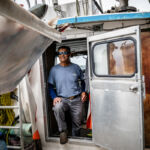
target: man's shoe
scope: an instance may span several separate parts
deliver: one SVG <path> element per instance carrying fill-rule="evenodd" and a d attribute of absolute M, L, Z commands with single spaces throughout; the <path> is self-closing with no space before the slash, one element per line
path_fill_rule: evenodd
<path fill-rule="evenodd" d="M 64 131 L 60 133 L 60 144 L 64 144 L 68 142 L 67 133 Z"/>

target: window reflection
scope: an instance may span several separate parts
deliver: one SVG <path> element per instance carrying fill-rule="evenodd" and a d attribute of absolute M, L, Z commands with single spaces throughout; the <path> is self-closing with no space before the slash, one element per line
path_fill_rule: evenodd
<path fill-rule="evenodd" d="M 107 48 L 107 44 L 103 44 L 95 46 L 94 51 L 94 62 L 95 70 L 96 74 L 101 75 L 101 74 L 106 75 L 108 75 L 108 63 L 107 56 L 108 58 Z"/>
<path fill-rule="evenodd" d="M 135 70 L 135 46 L 133 41 L 131 40 L 121 40 L 123 41 L 110 42 L 112 43 L 104 44 L 100 44 L 95 46 L 94 49 L 94 61 L 95 67 L 94 69 L 96 74 L 99 75 L 108 75 L 106 74 L 113 75 L 130 75 L 134 74 Z M 104 47 L 105 44 L 105 49 Z"/>

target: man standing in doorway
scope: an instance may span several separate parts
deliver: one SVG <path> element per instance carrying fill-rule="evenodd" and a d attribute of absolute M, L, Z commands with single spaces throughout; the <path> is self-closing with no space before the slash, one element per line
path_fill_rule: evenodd
<path fill-rule="evenodd" d="M 50 95 L 53 100 L 53 109 L 54 113 L 58 126 L 60 134 L 60 144 L 64 144 L 68 141 L 67 136 L 67 125 L 65 119 L 65 111 L 69 111 L 71 115 L 72 121 L 72 136 L 79 136 L 80 127 L 81 123 L 82 103 L 86 100 L 85 85 L 83 78 L 83 74 L 82 71 L 79 66 L 75 64 L 70 62 L 70 48 L 67 46 L 62 46 L 58 48 L 58 55 L 60 62 L 60 63 L 53 67 L 52 68 L 50 72 L 48 81 L 50 89 Z M 56 88 L 56 92 L 55 94 L 54 87 Z M 81 85 L 80 86 L 79 81 L 81 81 Z"/>

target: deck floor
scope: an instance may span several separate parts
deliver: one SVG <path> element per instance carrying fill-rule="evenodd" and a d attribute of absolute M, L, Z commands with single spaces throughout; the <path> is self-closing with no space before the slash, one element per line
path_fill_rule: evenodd
<path fill-rule="evenodd" d="M 102 148 L 95 145 L 87 145 L 89 144 L 85 145 L 76 144 L 69 142 L 68 143 L 63 145 L 59 144 L 59 142 L 48 142 L 50 143 L 46 143 L 46 147 L 43 147 L 43 150 L 107 150 L 109 149 Z M 150 150 L 150 148 L 145 148 L 145 150 Z"/>

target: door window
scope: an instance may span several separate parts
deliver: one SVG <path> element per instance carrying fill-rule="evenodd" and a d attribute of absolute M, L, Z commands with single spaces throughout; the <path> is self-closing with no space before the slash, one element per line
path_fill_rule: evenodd
<path fill-rule="evenodd" d="M 132 76 L 136 71 L 136 65 L 135 60 L 136 56 L 135 43 L 134 39 L 130 38 L 128 39 L 122 39 L 115 41 L 109 41 L 105 43 L 96 43 L 93 47 L 93 68 L 95 75 L 100 76 Z"/>

